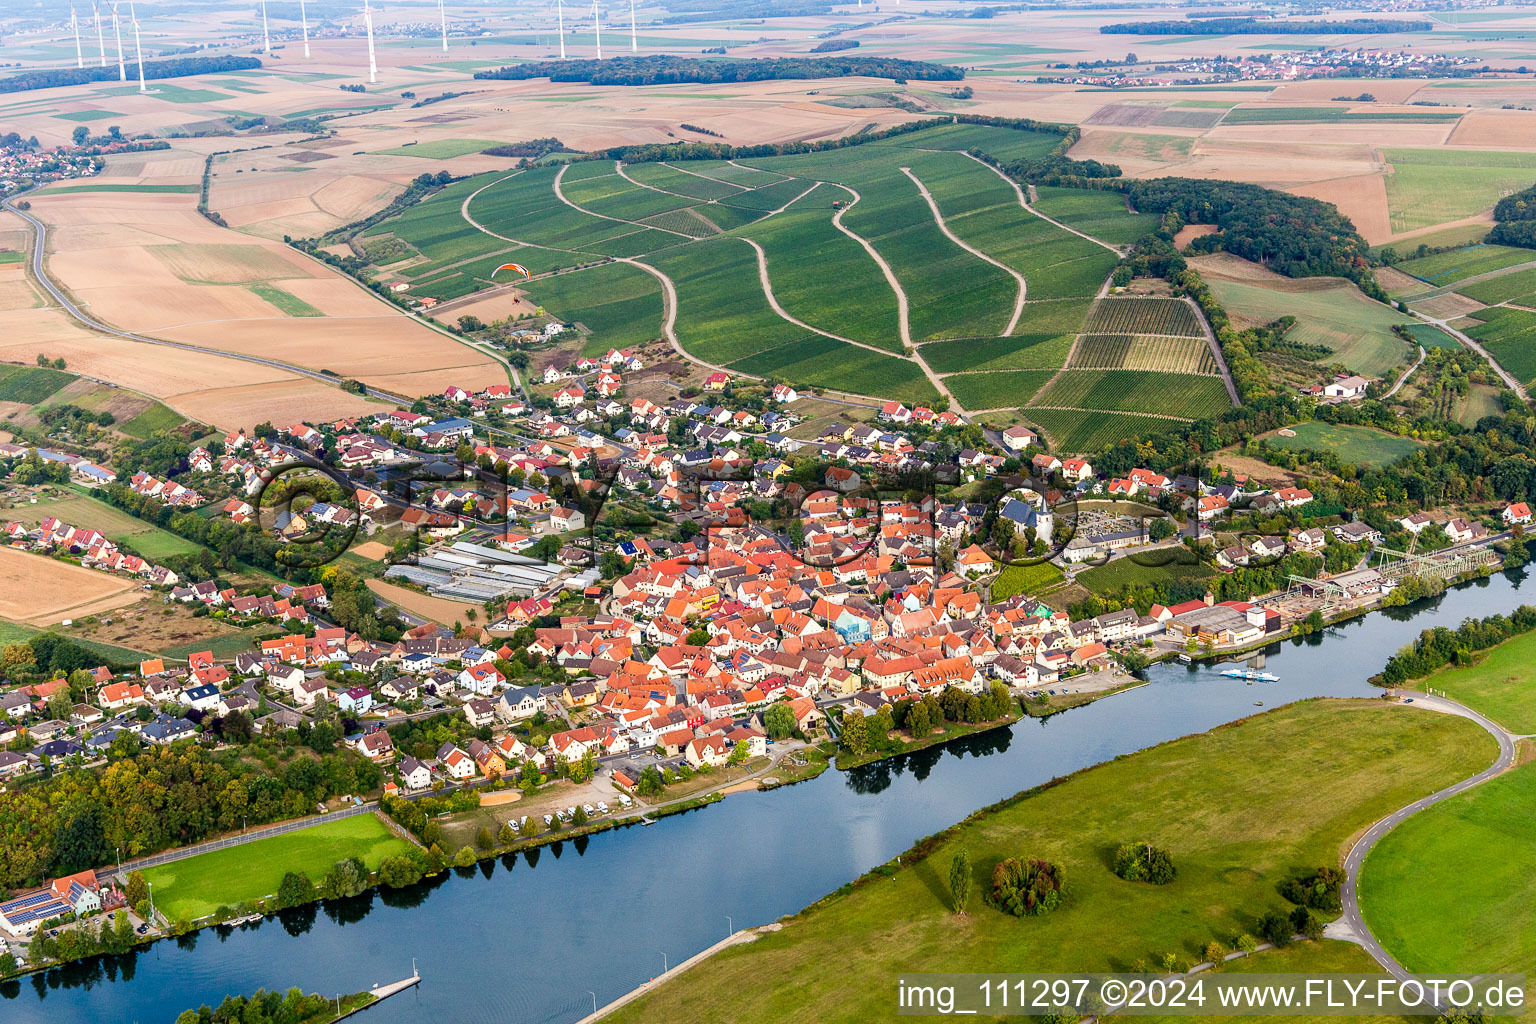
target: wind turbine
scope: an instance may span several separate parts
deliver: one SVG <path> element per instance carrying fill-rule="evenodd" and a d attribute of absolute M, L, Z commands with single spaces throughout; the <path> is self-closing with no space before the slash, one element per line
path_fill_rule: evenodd
<path fill-rule="evenodd" d="M 557 11 L 558 27 L 560 42 L 560 57 L 562 60 L 566 59 L 566 54 L 565 41 L 563 27 L 563 0 L 557 0 Z"/>
<path fill-rule="evenodd" d="M 83 55 L 76 12 L 73 6 L 71 6 L 71 27 L 73 32 L 77 53 L 77 68 L 83 69 L 84 65 L 83 60 Z"/>
<path fill-rule="evenodd" d="M 120 81 L 127 82 L 121 35 L 117 0 L 113 0 L 112 13 L 113 26 L 116 43 L 117 57 L 120 74 Z"/>
<path fill-rule="evenodd" d="M 106 52 L 104 41 L 103 30 L 98 7 L 95 0 L 92 0 L 93 16 L 93 20 L 98 38 L 98 43 L 100 54 L 100 66 L 105 68 L 107 63 Z"/>
<path fill-rule="evenodd" d="M 444 53 L 448 53 L 448 43 L 446 33 L 446 19 L 443 0 L 438 0 L 442 45 L 442 49 Z"/>
<path fill-rule="evenodd" d="M 268 24 L 266 0 L 261 0 L 262 21 L 263 33 L 263 51 L 270 56 L 271 52 L 271 46 L 268 28 Z"/>
<path fill-rule="evenodd" d="M 600 11 L 598 5 L 598 0 L 593 0 L 594 26 L 594 35 L 596 47 L 596 58 L 601 61 L 602 57 L 600 34 Z"/>
<path fill-rule="evenodd" d="M 377 84 L 377 74 L 371 8 L 367 0 L 365 0 L 365 25 L 367 34 L 369 65 L 369 84 Z"/>
<path fill-rule="evenodd" d="M 133 30 L 139 81 L 139 92 L 146 92 L 145 79 L 139 28 L 133 3 L 130 1 L 130 19 Z"/>
<path fill-rule="evenodd" d="M 631 28 L 631 53 L 638 53 L 635 19 L 635 11 L 634 0 L 630 0 Z"/>
<path fill-rule="evenodd" d="M 305 0 L 300 0 L 302 29 L 303 33 L 304 58 L 309 60 L 310 54 L 309 40 L 307 28 L 307 10 Z"/>

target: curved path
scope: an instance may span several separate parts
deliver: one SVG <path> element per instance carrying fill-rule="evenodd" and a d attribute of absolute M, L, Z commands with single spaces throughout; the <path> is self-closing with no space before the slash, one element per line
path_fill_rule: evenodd
<path fill-rule="evenodd" d="M 878 266 L 897 299 L 900 339 L 904 348 L 913 346 L 910 329 L 909 298 L 890 265 L 874 246 L 866 239 L 842 223 L 843 215 L 862 199 L 862 194 L 848 185 L 838 185 L 853 196 L 853 200 L 834 215 L 832 224 L 841 232 L 858 243 Z"/>
<path fill-rule="evenodd" d="M 1390 390 L 1382 396 L 1383 400 L 1392 397 L 1402 388 L 1409 378 L 1425 360 L 1427 353 L 1424 346 L 1420 345 L 1418 358 L 1400 377 Z"/>
<path fill-rule="evenodd" d="M 1017 182 L 1010 178 L 995 166 L 967 152 L 961 154 L 990 169 L 1013 188 L 1018 198 L 1020 206 L 1031 214 L 1068 232 L 1083 238 L 1109 250 L 1123 256 L 1125 250 L 1044 214 L 1032 206 L 1024 191 Z"/>
<path fill-rule="evenodd" d="M 1022 316 L 1026 299 L 1027 283 L 1022 274 L 964 241 L 949 228 L 935 200 L 927 188 L 908 166 L 899 169 L 915 183 L 920 193 L 927 203 L 938 227 L 951 241 L 974 256 L 1004 271 L 1016 280 L 1018 288 L 1014 310 L 1010 319 L 999 336 L 1011 336 Z"/>
<path fill-rule="evenodd" d="M 1524 402 L 1531 399 L 1524 386 L 1496 360 L 1494 356 L 1475 340 L 1461 331 L 1450 326 L 1447 320 L 1433 318 L 1425 314 L 1410 309 L 1409 313 L 1419 320 L 1436 326 L 1458 340 L 1464 345 L 1485 358 L 1509 388 L 1514 391 Z"/>
<path fill-rule="evenodd" d="M 1343 915 L 1329 927 L 1331 936 L 1357 942 L 1387 971 L 1400 980 L 1410 977 L 1410 972 L 1385 950 L 1371 933 L 1360 912 L 1358 897 L 1358 876 L 1365 859 L 1381 838 L 1408 817 L 1499 775 L 1513 765 L 1516 755 L 1515 736 L 1489 719 L 1458 702 L 1446 698 L 1415 693 L 1412 699 L 1415 704 L 1429 710 L 1468 718 L 1490 733 L 1498 741 L 1499 752 L 1495 763 L 1478 774 L 1411 803 L 1372 825 L 1356 842 L 1345 859 L 1345 878 L 1341 893 Z"/>
<path fill-rule="evenodd" d="M 552 187 L 555 195 L 562 203 L 588 216 L 641 228 L 650 228 L 685 239 L 694 240 L 693 236 L 643 223 L 602 214 L 586 209 L 564 195 L 562 187 L 562 179 L 571 165 L 567 163 L 562 165 L 552 181 Z M 625 175 L 625 180 L 631 180 Z M 639 181 L 633 184 L 640 185 Z"/>
<path fill-rule="evenodd" d="M 1230 399 L 1234 406 L 1240 406 L 1241 402 L 1227 363 L 1216 337 L 1204 313 L 1196 302 L 1186 294 L 1183 299 L 1190 308 L 1196 320 L 1200 324 L 1209 349 L 1213 356 Z"/>

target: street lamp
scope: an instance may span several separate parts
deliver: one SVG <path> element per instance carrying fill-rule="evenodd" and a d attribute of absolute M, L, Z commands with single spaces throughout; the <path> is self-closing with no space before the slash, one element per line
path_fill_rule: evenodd
<path fill-rule="evenodd" d="M 592 997 L 593 1001 L 593 1014 L 594 1018 L 598 1012 L 597 996 L 595 992 L 591 990 L 587 990 Z"/>
<path fill-rule="evenodd" d="M 663 958 L 664 966 L 664 975 L 668 969 L 667 962 L 667 958 L 664 950 L 660 950 L 661 954 Z"/>
<path fill-rule="evenodd" d="M 730 915 L 726 915 L 727 920 L 728 924 L 728 936 L 734 933 L 734 928 L 732 919 Z"/>

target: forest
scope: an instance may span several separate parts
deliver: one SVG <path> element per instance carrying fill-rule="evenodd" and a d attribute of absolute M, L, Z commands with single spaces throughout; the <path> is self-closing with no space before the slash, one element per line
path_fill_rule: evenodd
<path fill-rule="evenodd" d="M 1241 17 L 1142 22 L 1131 22 L 1103 25 L 1098 29 L 1103 34 L 1168 35 L 1237 35 L 1370 34 L 1433 31 L 1432 22 L 1416 20 L 1361 18 L 1336 21 L 1287 21 Z"/>
<path fill-rule="evenodd" d="M 547 78 L 555 82 L 579 82 L 591 84 L 636 86 L 685 83 L 715 83 L 853 77 L 884 78 L 898 80 L 951 81 L 964 79 L 964 70 L 928 62 L 878 57 L 782 58 L 755 58 L 728 60 L 656 55 L 635 57 L 624 56 L 601 60 L 570 60 L 533 62 L 475 72 L 476 79 L 513 80 Z"/>
<path fill-rule="evenodd" d="M 1536 249 L 1536 185 L 1501 198 L 1494 208 L 1494 217 L 1497 222 L 1485 239 L 1486 243 Z"/>
<path fill-rule="evenodd" d="M 27 71 L 0 79 L 0 94 L 107 81 L 117 81 L 118 69 L 110 65 L 104 66 L 89 65 L 82 68 L 73 67 Z M 143 65 L 144 78 L 149 81 L 236 70 L 250 70 L 262 67 L 261 61 L 256 57 L 227 55 L 188 57 L 145 61 Z"/>

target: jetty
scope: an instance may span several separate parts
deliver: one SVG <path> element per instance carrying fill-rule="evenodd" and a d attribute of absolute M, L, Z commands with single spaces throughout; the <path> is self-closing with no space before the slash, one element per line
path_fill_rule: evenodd
<path fill-rule="evenodd" d="M 334 1018 L 332 1023 L 343 1020 L 377 1005 L 385 999 L 420 984 L 421 980 L 419 973 L 414 973 L 409 977 L 392 983 L 376 986 L 368 990 L 364 994 L 372 996 L 371 1000 L 356 1007 Z"/>

